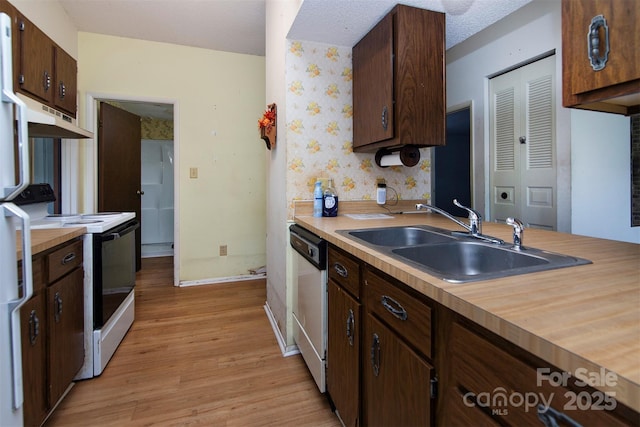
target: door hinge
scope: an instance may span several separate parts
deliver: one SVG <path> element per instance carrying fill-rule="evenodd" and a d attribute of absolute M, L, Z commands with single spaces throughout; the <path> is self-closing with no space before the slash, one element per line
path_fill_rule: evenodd
<path fill-rule="evenodd" d="M 435 377 L 430 380 L 430 397 L 431 399 L 435 399 L 437 398 L 438 386 L 438 379 L 439 378 Z"/>

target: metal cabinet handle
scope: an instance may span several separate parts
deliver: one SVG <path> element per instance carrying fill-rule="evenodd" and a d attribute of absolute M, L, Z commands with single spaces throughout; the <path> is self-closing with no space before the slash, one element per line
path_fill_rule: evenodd
<path fill-rule="evenodd" d="M 344 278 L 347 278 L 348 276 L 348 271 L 346 267 L 341 264 L 336 262 L 333 266 L 334 269 L 338 275 Z"/>
<path fill-rule="evenodd" d="M 609 47 L 609 29 L 603 15 L 598 15 L 592 18 L 587 36 L 588 48 L 588 56 L 592 67 L 594 71 L 599 71 L 605 68 L 608 59 Z M 600 33 L 600 29 L 604 29 L 604 49 L 601 49 Z"/>
<path fill-rule="evenodd" d="M 76 258 L 76 254 L 72 252 L 64 256 L 60 263 L 63 265 L 65 265 L 71 262 Z"/>
<path fill-rule="evenodd" d="M 407 312 L 402 305 L 392 298 L 384 294 L 381 298 L 381 302 L 384 308 L 393 315 L 397 318 L 403 321 L 407 320 L 408 316 Z"/>
<path fill-rule="evenodd" d="M 59 96 L 61 100 L 65 100 L 64 99 L 66 95 L 66 87 L 63 81 L 60 81 L 59 86 Z"/>
<path fill-rule="evenodd" d="M 385 130 L 386 131 L 388 127 L 388 107 L 385 105 L 382 110 L 381 117 L 381 123 L 383 130 Z"/>
<path fill-rule="evenodd" d="M 63 301 L 59 293 L 57 291 L 54 297 L 55 311 L 54 317 L 57 324 L 60 320 L 63 310 Z"/>
<path fill-rule="evenodd" d="M 30 314 L 29 321 L 29 339 L 31 346 L 35 345 L 37 338 L 39 335 L 39 319 L 35 310 L 32 310 Z"/>
<path fill-rule="evenodd" d="M 47 93 L 51 86 L 51 76 L 48 71 L 44 71 L 43 78 L 43 86 L 45 93 L 46 91 Z"/>
<path fill-rule="evenodd" d="M 346 324 L 346 335 L 348 339 L 349 345 L 352 346 L 354 345 L 355 325 L 355 318 L 354 313 L 352 309 L 349 309 L 349 313 L 347 317 Z"/>
<path fill-rule="evenodd" d="M 380 369 L 380 354 L 381 350 L 379 337 L 375 332 L 373 335 L 373 340 L 371 348 L 371 352 L 370 357 L 374 376 L 378 377 Z"/>
<path fill-rule="evenodd" d="M 539 405 L 537 409 L 537 414 L 539 419 L 545 427 L 556 427 L 561 424 L 572 427 L 581 427 L 581 424 L 580 424 L 567 415 L 550 407 L 546 407 L 543 405 Z"/>

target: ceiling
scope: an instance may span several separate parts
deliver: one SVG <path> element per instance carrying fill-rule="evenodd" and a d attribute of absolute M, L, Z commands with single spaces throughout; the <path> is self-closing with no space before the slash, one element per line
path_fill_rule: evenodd
<path fill-rule="evenodd" d="M 263 56 L 265 52 L 265 2 L 269 0 L 58 0 L 79 31 L 168 43 L 229 52 Z M 446 13 L 446 50 L 452 47 L 534 0 L 304 0 L 288 35 L 290 39 L 311 41 L 342 46 L 352 46 L 363 36 L 398 2 L 409 5 Z M 135 103 L 135 114 L 158 118 L 159 111 L 166 113 L 166 109 L 156 105 L 145 111 L 144 104 Z"/>

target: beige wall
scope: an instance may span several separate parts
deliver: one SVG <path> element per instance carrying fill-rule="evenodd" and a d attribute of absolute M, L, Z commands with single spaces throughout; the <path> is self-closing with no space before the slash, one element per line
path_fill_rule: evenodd
<path fill-rule="evenodd" d="M 265 190 L 265 144 L 258 136 L 257 121 L 265 107 L 265 57 L 238 54 L 80 32 L 78 36 L 80 101 L 83 105 L 88 94 L 96 98 L 173 100 L 175 117 L 176 187 L 177 248 L 180 281 L 202 280 L 248 274 L 248 269 L 265 265 L 266 203 Z M 198 168 L 198 179 L 189 179 L 189 168 Z M 219 245 L 228 245 L 228 256 L 219 256 Z M 81 105 L 79 111 L 86 112 L 86 107 Z"/>

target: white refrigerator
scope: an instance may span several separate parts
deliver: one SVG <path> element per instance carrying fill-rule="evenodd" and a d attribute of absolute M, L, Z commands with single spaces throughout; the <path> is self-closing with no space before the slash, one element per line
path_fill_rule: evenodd
<path fill-rule="evenodd" d="M 31 247 L 30 221 L 28 215 L 11 201 L 29 184 L 30 173 L 26 113 L 26 106 L 17 97 L 13 91 L 11 21 L 7 14 L 0 13 L 0 72 L 1 106 L 0 113 L 0 421 L 3 426 L 23 426 L 23 395 L 20 328 L 20 307 L 32 296 Z M 23 259 L 22 282 L 18 282 L 16 247 L 17 241 L 16 233 L 21 233 Z"/>

